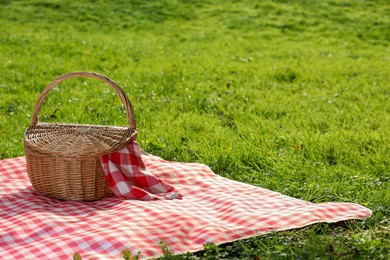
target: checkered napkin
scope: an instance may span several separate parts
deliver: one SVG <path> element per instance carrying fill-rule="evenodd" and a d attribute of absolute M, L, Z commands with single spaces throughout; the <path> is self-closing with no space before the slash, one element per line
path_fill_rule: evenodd
<path fill-rule="evenodd" d="M 70 201 L 62 201 L 41 196 L 32 189 L 26 170 L 25 157 L 0 160 L 0 259 L 71 259 L 76 251 L 85 259 L 120 259 L 121 252 L 126 249 L 134 255 L 140 254 L 140 259 L 157 257 L 164 255 L 159 242 L 164 241 L 171 251 L 175 254 L 202 250 L 205 243 L 220 244 L 271 232 L 303 227 L 317 222 L 334 222 L 351 219 L 365 219 L 373 213 L 365 207 L 352 203 L 329 202 L 316 204 L 283 195 L 273 191 L 224 178 L 213 173 L 209 167 L 201 164 L 172 162 L 150 155 L 142 154 L 142 159 L 147 169 L 162 181 L 170 183 L 183 197 L 179 200 L 168 200 L 164 199 L 147 201 L 125 199 L 115 196 L 92 202 Z"/>
<path fill-rule="evenodd" d="M 139 144 L 135 140 L 127 146 L 119 151 L 101 156 L 100 160 L 109 186 L 115 195 L 129 199 L 149 200 L 158 199 L 173 199 L 180 198 L 180 194 L 176 192 L 174 188 L 154 175 L 148 170 L 146 168 L 142 160 Z"/>

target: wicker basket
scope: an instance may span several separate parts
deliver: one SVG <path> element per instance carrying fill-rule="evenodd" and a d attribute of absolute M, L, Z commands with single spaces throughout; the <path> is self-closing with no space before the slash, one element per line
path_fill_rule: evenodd
<path fill-rule="evenodd" d="M 104 173 L 99 159 L 101 155 L 116 151 L 126 146 L 137 137 L 137 132 L 132 105 L 122 89 L 113 81 L 104 75 L 88 72 L 72 72 L 59 77 L 47 86 L 41 94 L 35 107 L 31 125 L 27 129 L 24 136 L 24 142 L 27 164 L 27 171 L 33 187 L 36 191 L 45 196 L 57 198 L 63 200 L 73 200 L 94 201 L 112 194 L 105 179 Z M 111 86 L 119 96 L 126 110 L 128 119 L 128 127 L 122 127 L 75 124 L 44 123 L 38 122 L 40 109 L 48 92 L 61 82 L 74 77 L 87 77 L 97 79 Z"/>

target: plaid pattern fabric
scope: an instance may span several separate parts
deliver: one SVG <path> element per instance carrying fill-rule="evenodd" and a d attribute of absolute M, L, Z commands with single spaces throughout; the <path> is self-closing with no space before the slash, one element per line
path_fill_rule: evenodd
<path fill-rule="evenodd" d="M 320 222 L 335 222 L 350 219 L 365 219 L 373 213 L 367 208 L 351 203 L 324 203 L 316 204 L 289 197 L 276 192 L 226 179 L 213 173 L 207 166 L 198 164 L 170 162 L 151 155 L 142 155 L 143 162 L 148 170 L 163 181 L 174 187 L 183 197 L 179 200 L 128 200 L 117 197 L 112 197 L 93 202 L 61 201 L 40 196 L 32 190 L 25 168 L 25 157 L 0 160 L 0 259 L 71 259 L 74 252 L 79 252 L 83 259 L 119 259 L 122 251 L 128 248 L 134 255 L 141 251 L 141 258 L 157 257 L 163 253 L 158 243 L 163 239 L 174 254 L 201 250 L 206 242 L 219 244 L 270 232 L 297 228 Z"/>
<path fill-rule="evenodd" d="M 146 169 L 142 160 L 140 147 L 137 142 L 133 141 L 126 147 L 119 151 L 104 155 L 100 159 L 109 186 L 116 196 L 132 199 L 146 200 L 159 199 L 171 199 L 180 198 L 180 196 L 171 185 L 166 183 L 154 175 L 148 170 Z"/>

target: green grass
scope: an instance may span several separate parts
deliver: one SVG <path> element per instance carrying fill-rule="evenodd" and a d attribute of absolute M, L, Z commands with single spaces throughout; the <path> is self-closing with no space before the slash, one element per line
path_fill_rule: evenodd
<path fill-rule="evenodd" d="M 349 221 L 340 225 L 318 224 L 303 229 L 270 234 L 221 246 L 207 245 L 202 252 L 180 256 L 187 259 L 250 258 L 280 258 L 313 259 L 317 257 L 332 259 L 387 259 L 390 254 L 390 192 L 389 188 L 390 164 L 390 8 L 386 1 L 354 1 L 350 0 L 298 1 L 206 1 L 185 0 L 167 1 L 91 1 L 50 1 L 46 0 L 20 1 L 0 0 L 0 158 L 23 156 L 23 133 L 30 123 L 34 107 L 42 89 L 56 77 L 70 71 L 88 70 L 105 74 L 122 86 L 134 105 L 140 135 L 138 139 L 143 149 L 169 160 L 199 162 L 209 165 L 216 173 L 225 177 L 259 186 L 312 202 L 342 201 L 359 203 L 373 210 L 374 216 L 364 221 Z M 120 102 L 111 89 L 93 80 L 68 80 L 49 95 L 41 113 L 40 121 L 50 121 L 118 125 L 126 125 L 126 116 Z M 166 251 L 169 259 L 176 258 Z"/>

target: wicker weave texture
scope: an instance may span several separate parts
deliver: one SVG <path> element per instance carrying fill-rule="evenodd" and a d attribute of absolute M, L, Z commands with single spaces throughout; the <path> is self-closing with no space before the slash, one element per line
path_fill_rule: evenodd
<path fill-rule="evenodd" d="M 45 196 L 57 198 L 63 200 L 76 200 L 93 201 L 112 194 L 108 186 L 99 160 L 100 156 L 123 148 L 137 138 L 137 132 L 132 105 L 123 91 L 114 81 L 103 75 L 90 72 L 72 72 L 59 77 L 47 86 L 41 94 L 35 107 L 31 125 L 27 129 L 24 137 L 27 165 L 27 171 L 33 187 L 38 192 Z M 112 87 L 118 94 L 125 108 L 128 118 L 128 127 L 90 125 L 83 124 L 43 123 L 39 122 L 39 111 L 48 92 L 61 82 L 74 77 L 88 77 L 97 79 Z"/>
<path fill-rule="evenodd" d="M 27 167 L 27 171 L 30 179 L 35 190 L 45 196 L 52 197 L 63 200 L 73 200 L 94 201 L 103 198 L 112 194 L 106 182 L 104 174 L 99 160 L 95 158 L 87 159 L 71 159 L 55 157 L 50 155 L 42 155 L 26 150 Z"/>

